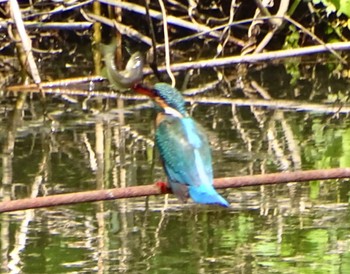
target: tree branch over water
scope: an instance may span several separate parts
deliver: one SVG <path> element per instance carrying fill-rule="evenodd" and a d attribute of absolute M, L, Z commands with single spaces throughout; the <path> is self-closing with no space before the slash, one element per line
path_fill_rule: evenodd
<path fill-rule="evenodd" d="M 290 110 L 314 112 L 325 113 L 350 113 L 350 105 L 347 103 L 332 102 L 318 103 L 307 102 L 299 100 L 271 99 L 270 100 L 262 99 L 229 98 L 197 96 L 186 96 L 184 101 L 192 103 L 208 104 L 227 105 L 245 106 L 266 107 L 272 109 Z M 89 91 L 74 88 L 74 85 L 76 85 L 94 80 L 94 77 L 80 77 L 78 78 L 74 78 L 43 83 L 42 86 L 42 92 L 48 94 L 65 95 L 69 95 L 110 98 L 118 98 L 126 100 L 148 100 L 146 96 L 131 94 L 123 94 L 115 92 L 97 91 Z M 17 92 L 40 92 L 36 86 L 32 84 L 30 85 L 21 85 L 8 87 L 8 91 Z M 67 87 L 69 81 L 72 87 Z M 101 77 L 95 79 L 101 79 Z"/>
<path fill-rule="evenodd" d="M 28 35 L 25 28 L 21 13 L 18 3 L 16 0 L 9 0 L 11 12 L 11 16 L 16 25 L 19 36 L 21 40 L 21 46 L 22 46 L 26 56 L 26 61 L 23 65 L 27 62 L 32 76 L 36 84 L 40 84 L 41 80 L 39 72 L 33 55 L 32 48 L 32 44 L 31 40 Z"/>
<path fill-rule="evenodd" d="M 54 195 L 50 196 L 31 198 L 0 202 L 0 212 L 6 212 L 30 209 L 73 204 L 88 202 L 92 202 L 128 198 L 140 197 L 144 196 L 159 195 L 167 193 L 171 193 L 169 188 L 168 192 L 164 192 L 155 184 L 152 185 L 136 186 L 121 188 L 80 192 L 74 193 Z M 219 178 L 214 180 L 214 184 L 215 188 L 220 189 L 234 188 L 250 186 L 255 186 L 277 184 L 281 184 L 293 182 L 302 182 L 318 180 L 324 180 L 350 178 L 350 168 L 335 168 L 331 169 L 315 170 L 277 173 L 258 175 Z"/>

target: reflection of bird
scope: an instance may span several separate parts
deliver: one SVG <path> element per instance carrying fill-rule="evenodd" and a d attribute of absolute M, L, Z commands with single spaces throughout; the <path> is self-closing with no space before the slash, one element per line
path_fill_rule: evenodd
<path fill-rule="evenodd" d="M 158 113 L 156 120 L 156 142 L 171 189 L 176 196 L 183 201 L 187 201 L 188 193 L 194 202 L 206 204 L 217 204 L 225 207 L 229 207 L 229 203 L 217 193 L 213 186 L 213 177 L 211 155 L 208 140 L 203 130 L 186 112 L 184 100 L 182 96 L 176 89 L 165 83 L 158 83 L 152 88 L 148 88 L 138 83 L 133 87 L 136 92 L 147 95 L 153 99 L 157 104 L 156 108 Z"/>

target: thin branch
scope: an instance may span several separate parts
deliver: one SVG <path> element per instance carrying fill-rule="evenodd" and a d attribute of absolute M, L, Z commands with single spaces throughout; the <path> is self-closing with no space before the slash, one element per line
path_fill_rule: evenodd
<path fill-rule="evenodd" d="M 237 5 L 235 0 L 231 0 L 230 11 L 229 19 L 227 23 L 227 26 L 223 29 L 222 34 L 222 39 L 221 40 L 217 47 L 217 52 L 215 57 L 219 56 L 224 50 L 225 47 L 231 35 L 231 29 L 230 24 L 232 24 L 234 19 L 234 17 L 236 10 L 236 5 Z"/>
<path fill-rule="evenodd" d="M 214 59 L 198 60 L 190 62 L 178 63 L 171 66 L 172 71 L 178 71 L 188 69 L 204 68 L 230 65 L 240 63 L 251 63 L 269 60 L 273 60 L 283 58 L 298 57 L 298 56 L 314 54 L 318 53 L 327 52 L 331 50 L 350 50 L 350 42 L 339 42 L 337 43 L 333 43 L 322 45 L 313 46 L 300 48 L 267 52 L 255 54 L 250 54 L 242 56 L 232 56 Z M 160 66 L 158 71 L 164 71 L 166 67 Z M 148 73 L 148 71 L 146 70 L 143 72 Z"/>
<path fill-rule="evenodd" d="M 288 21 L 292 24 L 294 25 L 305 33 L 309 35 L 312 39 L 314 39 L 319 43 L 324 46 L 345 65 L 347 64 L 347 61 L 340 56 L 332 47 L 329 47 L 330 44 L 327 44 L 323 41 L 317 36 L 313 33 L 307 29 L 302 25 L 290 17 L 286 15 L 282 17 Z"/>
<path fill-rule="evenodd" d="M 214 31 L 210 28 L 204 25 L 198 25 L 188 21 L 172 16 L 167 16 L 168 23 L 192 30 L 198 32 L 204 31 L 204 32 L 208 31 L 208 35 L 220 39 L 221 37 L 221 32 Z M 99 2 L 110 5 L 115 6 L 135 12 L 141 14 L 145 15 L 145 9 L 141 6 L 131 3 L 121 1 L 105 0 L 99 0 Z M 162 13 L 154 10 L 150 10 L 150 16 L 156 19 L 163 20 Z M 231 36 L 229 39 L 232 42 L 240 46 L 244 46 L 244 42 Z"/>
<path fill-rule="evenodd" d="M 44 30 L 50 29 L 77 30 L 82 30 L 90 28 L 93 24 L 89 22 L 43 22 L 29 21 L 25 21 L 24 24 L 25 28 Z M 8 20 L 6 21 L 0 21 L 0 29 L 6 29 L 12 23 Z"/>
<path fill-rule="evenodd" d="M 250 99 L 231 99 L 216 97 L 203 97 L 201 98 L 197 97 L 192 98 L 186 98 L 186 102 L 197 103 L 216 104 L 220 104 L 255 107 L 267 107 L 273 109 L 293 110 L 300 111 L 310 111 L 324 113 L 350 113 L 350 106 L 345 104 L 319 103 L 310 103 L 302 101 L 294 100 L 281 100 L 277 99 L 269 100 L 248 98 Z"/>
<path fill-rule="evenodd" d="M 169 40 L 168 31 L 167 16 L 165 6 L 162 0 L 158 0 L 159 4 L 160 5 L 163 19 L 163 31 L 164 35 L 165 53 L 165 59 L 166 69 L 167 73 L 171 80 L 172 86 L 175 87 L 176 81 L 174 76 L 171 70 L 170 65 L 171 65 L 170 60 L 170 55 Z"/>
<path fill-rule="evenodd" d="M 154 26 L 152 18 L 151 18 L 149 10 L 150 10 L 149 5 L 150 0 L 144 0 L 145 4 L 146 15 L 149 27 L 149 35 L 151 36 L 152 46 L 152 60 L 149 65 L 153 71 L 153 72 L 159 81 L 161 81 L 161 76 L 158 70 L 158 61 L 157 48 L 157 44 Z"/>
<path fill-rule="evenodd" d="M 96 21 L 109 26 L 113 28 L 115 27 L 120 33 L 136 40 L 142 41 L 144 43 L 150 46 L 151 46 L 152 43 L 150 38 L 144 35 L 138 31 L 115 20 L 112 20 L 102 16 L 90 13 L 86 13 L 85 11 L 81 11 L 82 15 L 89 21 L 91 21 L 96 22 Z"/>
<path fill-rule="evenodd" d="M 15 0 L 10 0 L 11 17 L 12 17 L 16 25 L 17 30 L 21 39 L 23 49 L 26 55 L 30 71 L 34 81 L 36 84 L 40 84 L 41 80 L 39 72 L 33 55 L 31 41 L 27 34 L 23 21 L 20 9 L 17 1 Z"/>
<path fill-rule="evenodd" d="M 283 19 L 277 17 L 282 17 L 287 13 L 289 4 L 289 0 L 284 0 L 280 2 L 279 8 L 277 12 L 275 17 L 270 18 L 269 21 L 270 22 L 272 26 L 272 30 L 269 31 L 262 40 L 254 51 L 254 53 L 258 53 L 261 52 L 270 41 L 274 35 L 281 26 L 283 22 Z M 261 8 L 262 4 L 260 0 L 255 0 L 261 10 Z M 265 15 L 267 14 L 262 14 Z"/>
<path fill-rule="evenodd" d="M 335 50 L 339 51 L 344 50 L 350 50 L 350 42 L 339 42 L 337 43 L 328 43 L 330 44 L 312 46 L 300 48 L 267 52 L 255 54 L 250 54 L 242 56 L 241 55 L 224 57 L 215 59 L 211 59 L 199 60 L 188 62 L 173 64 L 171 66 L 172 71 L 178 71 L 190 69 L 206 68 L 224 66 L 241 63 L 251 63 L 264 61 L 268 60 L 271 61 L 273 60 L 287 58 L 320 53 L 327 52 L 331 50 Z M 151 74 L 153 71 L 149 68 L 144 68 L 143 74 L 146 75 Z M 166 71 L 166 66 L 161 66 L 157 69 L 162 72 Z M 95 77 L 101 81 L 102 77 Z M 91 76 L 90 79 L 94 79 L 94 76 Z"/>
<path fill-rule="evenodd" d="M 167 193 L 171 193 L 170 190 L 164 193 L 159 187 L 154 184 L 150 185 L 136 186 L 121 188 L 108 189 L 56 195 L 42 197 L 22 199 L 17 200 L 0 202 L 0 212 L 5 212 L 62 205 L 66 205 L 87 202 L 93 202 L 97 201 L 139 197 L 145 196 L 158 195 Z M 255 186 L 275 184 L 280 184 L 292 182 L 302 182 L 318 180 L 325 180 L 346 178 L 350 178 L 350 168 L 333 168 L 335 169 L 313 170 L 277 173 L 258 175 L 245 176 L 221 178 L 214 180 L 214 186 L 218 189 L 237 188 L 247 186 Z"/>
<path fill-rule="evenodd" d="M 79 3 L 70 5 L 67 1 L 62 3 L 62 4 L 51 10 L 43 12 L 35 13 L 30 14 L 26 16 L 24 16 L 24 19 L 26 19 L 39 16 L 53 15 L 53 14 L 66 12 L 71 10 L 80 8 L 93 2 L 95 1 L 93 0 L 89 0 L 82 2 L 77 2 Z M 72 3 L 75 3 L 73 0 Z"/>
<path fill-rule="evenodd" d="M 304 101 L 276 99 L 271 100 L 259 99 L 233 99 L 217 97 L 185 97 L 185 102 L 207 104 L 230 105 L 256 107 L 265 107 L 273 109 L 304 111 L 324 113 L 334 113 L 345 114 L 350 113 L 350 105 L 345 103 L 309 103 Z M 41 91 L 34 85 L 24 85 L 8 87 L 7 90 L 14 92 L 43 92 L 47 94 L 68 95 L 73 96 L 73 95 L 94 97 L 113 98 L 118 98 L 128 100 L 148 100 L 148 97 L 140 95 L 130 94 L 123 94 L 115 92 L 105 91 L 87 91 L 85 90 L 66 87 L 61 88 L 56 86 L 55 82 L 49 82 L 51 83 L 44 83 Z M 48 87 L 45 86 L 48 84 Z M 49 87 L 53 86 L 53 88 Z"/>

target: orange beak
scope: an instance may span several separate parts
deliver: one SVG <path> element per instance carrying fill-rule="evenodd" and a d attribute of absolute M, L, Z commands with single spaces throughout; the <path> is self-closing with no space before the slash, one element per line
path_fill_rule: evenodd
<path fill-rule="evenodd" d="M 138 83 L 133 86 L 133 90 L 138 93 L 146 95 L 150 97 L 150 98 L 154 98 L 158 96 L 157 95 L 155 91 L 155 90 L 144 85 L 139 83 Z"/>
<path fill-rule="evenodd" d="M 167 103 L 160 97 L 159 98 L 158 92 L 154 89 L 148 87 L 142 84 L 138 83 L 137 83 L 132 87 L 135 92 L 146 95 L 153 99 L 159 106 L 163 108 L 168 107 Z"/>

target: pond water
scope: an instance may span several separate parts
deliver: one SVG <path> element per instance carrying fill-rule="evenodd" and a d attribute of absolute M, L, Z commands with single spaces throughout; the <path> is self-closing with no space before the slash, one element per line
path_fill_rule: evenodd
<path fill-rule="evenodd" d="M 89 203 L 0 214 L 1 246 L 1 273 L 259 273 L 350 273 L 350 260 L 349 185 L 347 180 L 332 180 L 220 190 L 221 194 L 229 201 L 232 207 L 228 209 L 218 207 L 179 203 L 172 195 Z M 154 112 L 147 100 L 85 98 L 47 95 L 44 102 L 28 95 L 22 110 L 17 112 L 13 109 L 20 95 L 2 97 L 1 112 L 2 181 L 0 192 L 2 200 L 15 199 L 79 191 L 148 184 L 165 179 L 158 155 L 153 148 Z M 281 108 L 239 106 L 230 104 L 197 103 L 188 106 L 193 116 L 207 130 L 213 151 L 213 162 L 215 177 L 270 173 L 280 171 L 350 166 L 350 129 L 347 114 L 326 112 L 316 107 L 312 110 Z M 283 65 L 273 65 L 247 73 L 245 81 L 255 82 L 273 98 L 318 103 L 326 101 L 341 101 L 348 96 L 349 81 L 332 76 L 326 66 L 318 65 L 304 68 L 303 75 L 296 83 Z M 240 98 L 249 95 L 252 101 L 263 94 L 249 91 L 245 83 L 231 88 L 224 80 L 202 96 L 226 98 Z M 100 111 L 92 111 L 93 106 Z M 227 76 L 235 73 L 228 71 Z"/>

